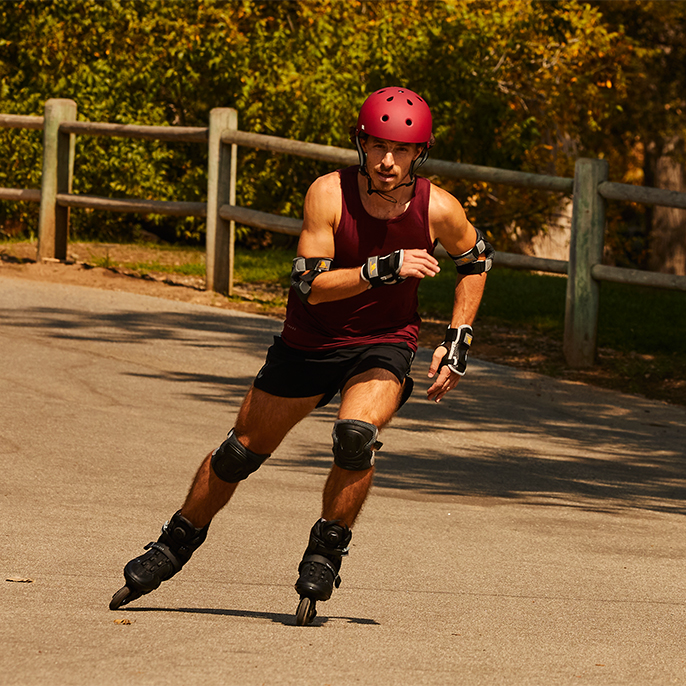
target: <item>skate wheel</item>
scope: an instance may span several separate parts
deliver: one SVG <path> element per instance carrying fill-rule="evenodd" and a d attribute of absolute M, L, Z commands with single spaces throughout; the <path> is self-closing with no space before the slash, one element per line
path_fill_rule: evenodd
<path fill-rule="evenodd" d="M 128 586 L 124 586 L 115 593 L 112 598 L 109 605 L 109 610 L 116 610 L 124 604 L 132 593 Z"/>
<path fill-rule="evenodd" d="M 306 597 L 301 598 L 301 599 L 296 612 L 296 626 L 304 626 L 312 622 L 316 616 L 316 601 Z"/>

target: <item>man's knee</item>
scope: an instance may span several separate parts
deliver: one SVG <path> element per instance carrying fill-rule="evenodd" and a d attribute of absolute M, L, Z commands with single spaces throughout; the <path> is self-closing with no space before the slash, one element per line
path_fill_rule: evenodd
<path fill-rule="evenodd" d="M 228 483 L 236 483 L 245 479 L 260 467 L 271 454 L 257 454 L 246 448 L 236 438 L 234 428 L 229 433 L 226 440 L 212 453 L 211 466 L 217 477 Z"/>
<path fill-rule="evenodd" d="M 333 444 L 334 463 L 340 468 L 353 471 L 361 471 L 371 468 L 374 463 L 374 451 L 379 449 L 382 444 L 377 441 L 378 429 L 375 425 L 359 420 L 345 419 L 343 420 L 336 420 L 332 434 Z"/>

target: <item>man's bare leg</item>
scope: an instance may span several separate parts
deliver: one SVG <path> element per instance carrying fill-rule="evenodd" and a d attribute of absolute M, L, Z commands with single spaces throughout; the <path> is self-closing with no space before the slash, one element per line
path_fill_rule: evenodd
<path fill-rule="evenodd" d="M 373 369 L 354 377 L 348 382 L 342 392 L 342 399 L 338 417 L 342 419 L 356 419 L 370 423 L 380 429 L 390 421 L 398 407 L 402 386 L 395 375 L 384 369 Z M 339 519 L 348 526 L 352 527 L 367 497 L 373 480 L 374 468 L 362 471 L 345 470 L 335 465 L 332 468 L 324 488 L 322 518 L 328 520 Z"/>
<path fill-rule="evenodd" d="M 333 465 L 326 482 L 323 494 L 323 501 L 322 518 L 328 520 L 340 520 L 351 528 L 360 512 L 368 494 L 373 480 L 374 468 L 362 471 L 349 471 Z"/>
<path fill-rule="evenodd" d="M 321 396 L 302 398 L 287 398 L 277 397 L 252 387 L 246 396 L 237 417 L 235 427 L 235 435 L 243 446 L 258 454 L 270 454 L 275 451 L 289 431 L 315 408 Z M 181 511 L 182 515 L 199 528 L 207 525 L 213 518 L 230 500 L 238 484 L 225 482 L 217 477 L 210 464 L 212 453 L 206 456 L 197 472 Z"/>
<path fill-rule="evenodd" d="M 343 555 L 345 555 L 352 535 L 350 531 L 364 503 L 370 488 L 374 472 L 373 468 L 357 471 L 343 469 L 334 464 L 328 477 L 323 494 L 322 518 L 312 527 L 308 544 L 299 567 L 299 577 L 294 587 L 301 597 L 296 614 L 296 623 L 300 625 L 309 624 L 316 615 L 316 602 L 329 600 L 335 586 L 340 584 L 339 572 Z M 354 419 L 373 424 L 378 428 L 387 424 L 398 408 L 402 386 L 396 377 L 391 372 L 381 369 L 373 369 L 356 376 L 347 383 L 343 390 L 339 419 Z"/>

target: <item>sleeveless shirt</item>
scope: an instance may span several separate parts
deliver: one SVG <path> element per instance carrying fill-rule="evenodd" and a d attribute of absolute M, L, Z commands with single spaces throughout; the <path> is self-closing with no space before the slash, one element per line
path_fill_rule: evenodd
<path fill-rule="evenodd" d="M 282 337 L 286 344 L 297 349 L 319 351 L 335 348 L 380 343 L 407 343 L 414 352 L 417 348 L 417 338 L 421 321 L 417 311 L 418 303 L 417 293 L 420 279 L 410 277 L 398 284 L 374 288 L 352 297 L 313 305 L 302 302 L 291 287 Z M 430 183 L 426 178 L 417 177 L 411 201 L 403 214 L 387 220 L 375 218 L 366 212 L 361 200 L 357 180 L 358 166 L 339 170 L 342 193 L 342 211 L 339 225 L 334 236 L 335 253 L 332 269 L 361 267 L 369 257 L 386 255 L 398 249 L 425 249 L 432 255 L 434 248 L 430 235 L 428 218 Z"/>

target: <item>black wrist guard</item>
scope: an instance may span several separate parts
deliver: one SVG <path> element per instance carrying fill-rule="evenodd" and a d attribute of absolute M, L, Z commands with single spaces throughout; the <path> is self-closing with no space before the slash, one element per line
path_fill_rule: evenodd
<path fill-rule="evenodd" d="M 399 276 L 404 257 L 404 250 L 400 249 L 393 252 L 385 256 L 378 256 L 370 257 L 362 267 L 360 272 L 363 279 L 371 284 L 372 287 L 397 284 L 405 280 L 405 278 Z"/>
<path fill-rule="evenodd" d="M 439 369 L 445 365 L 452 371 L 461 376 L 465 374 L 466 370 L 468 354 L 473 338 L 473 331 L 471 326 L 467 325 L 462 325 L 457 328 L 448 327 L 444 340 L 440 345 L 444 346 L 448 351 L 441 361 Z"/>

